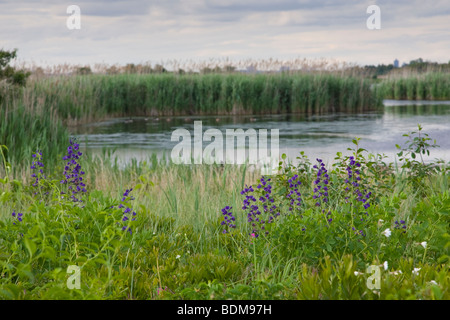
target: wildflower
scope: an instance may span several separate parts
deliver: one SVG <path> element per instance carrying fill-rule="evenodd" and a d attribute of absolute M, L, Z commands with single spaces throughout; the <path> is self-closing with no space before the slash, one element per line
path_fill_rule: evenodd
<path fill-rule="evenodd" d="M 324 202 L 328 202 L 328 189 L 329 179 L 328 181 L 329 176 L 325 167 L 325 165 L 321 159 L 316 159 L 316 160 L 319 164 L 320 168 L 316 165 L 313 166 L 313 168 L 318 169 L 317 174 L 316 173 L 317 178 L 314 182 L 315 187 L 314 190 L 313 199 L 317 200 L 315 204 L 315 206 L 319 206 Z"/>
<path fill-rule="evenodd" d="M 128 226 L 129 222 L 127 222 L 128 220 L 135 221 L 136 219 L 136 212 L 131 209 L 128 205 L 128 201 L 134 200 L 135 198 L 131 196 L 129 196 L 130 192 L 134 189 L 130 188 L 132 189 L 126 189 L 126 190 L 123 194 L 122 203 L 123 201 L 126 205 L 126 206 L 121 203 L 122 204 L 119 204 L 118 208 L 125 208 L 122 213 L 123 217 L 122 218 L 122 222 L 126 222 L 128 224 L 124 226 L 122 228 L 123 231 L 128 231 L 131 235 L 132 233 L 132 229 Z"/>
<path fill-rule="evenodd" d="M 236 225 L 234 224 L 235 218 L 232 213 L 231 211 L 232 207 L 227 206 L 222 209 L 222 213 L 224 217 L 224 221 L 222 221 L 221 225 L 227 225 L 229 229 L 230 228 L 236 228 Z M 229 232 L 225 229 L 224 228 L 223 233 L 227 233 Z"/>
<path fill-rule="evenodd" d="M 178 255 L 177 254 L 176 259 L 180 259 L 181 257 L 182 256 Z"/>
<path fill-rule="evenodd" d="M 414 275 L 418 275 L 420 270 L 422 269 L 420 268 L 414 268 L 412 272 Z"/>
<path fill-rule="evenodd" d="M 43 169 L 44 165 L 42 162 L 42 152 L 38 151 L 37 151 L 31 155 L 35 159 L 30 167 L 33 171 L 32 175 L 31 176 L 36 179 L 32 185 L 34 187 L 38 186 L 40 176 L 43 174 Z M 36 170 L 39 169 L 37 173 L 33 170 Z"/>
<path fill-rule="evenodd" d="M 22 222 L 23 221 L 23 217 L 22 219 L 23 214 L 21 213 L 16 213 L 15 210 L 13 210 L 12 215 L 12 217 L 16 218 L 18 222 Z M 12 223 L 15 224 L 15 222 Z"/>
<path fill-rule="evenodd" d="M 390 274 L 397 275 L 402 274 L 402 272 L 403 271 L 400 270 L 396 271 L 390 272 Z"/>
<path fill-rule="evenodd" d="M 359 271 L 354 271 L 354 275 L 357 276 L 362 275 L 365 273 L 357 272 Z"/>
<path fill-rule="evenodd" d="M 64 168 L 64 174 L 65 179 L 61 180 L 61 184 L 65 184 L 68 185 L 68 188 L 71 193 L 71 199 L 75 202 L 82 202 L 77 196 L 79 192 L 83 193 L 87 192 L 82 176 L 86 173 L 81 170 L 81 166 L 77 162 L 82 154 L 79 150 L 79 144 L 76 143 L 75 140 L 70 139 L 69 143 L 71 143 L 67 149 L 67 155 L 63 157 L 63 160 L 67 160 L 66 166 Z"/>
<path fill-rule="evenodd" d="M 391 233 L 391 230 L 388 228 L 381 233 L 387 237 L 387 238 L 390 237 Z"/>
<path fill-rule="evenodd" d="M 355 160 L 354 156 L 350 156 L 349 159 L 350 161 L 347 167 L 347 179 L 345 180 L 345 184 L 351 185 L 352 189 L 357 201 L 363 204 L 364 209 L 366 210 L 370 207 L 370 202 L 369 204 L 370 196 L 373 194 L 365 189 L 361 190 L 362 186 L 360 182 L 362 177 L 360 177 L 361 173 L 359 169 L 357 169 L 361 167 L 361 164 Z M 350 191 L 349 185 L 345 189 L 346 191 Z M 364 214 L 368 215 L 367 211 Z M 348 199 L 348 197 L 345 198 Z"/>
<path fill-rule="evenodd" d="M 301 194 L 298 189 L 301 183 L 298 179 L 300 177 L 296 174 L 289 179 L 288 180 L 290 190 L 288 194 L 286 196 L 287 199 L 289 199 L 289 211 L 293 211 L 294 209 L 294 203 L 297 207 L 301 205 Z"/>
<path fill-rule="evenodd" d="M 427 244 L 427 242 L 425 241 L 421 242 L 420 245 L 422 245 L 426 250 Z"/>
<path fill-rule="evenodd" d="M 274 203 L 274 198 L 271 196 L 272 192 L 272 186 L 269 182 L 272 180 L 270 178 L 266 180 L 266 179 L 263 175 L 260 180 L 260 184 L 256 187 L 261 195 L 258 200 L 262 205 L 262 209 L 256 204 L 257 200 L 254 196 L 249 193 L 256 191 L 252 187 L 246 188 L 240 192 L 246 195 L 246 198 L 243 202 L 244 206 L 242 208 L 244 211 L 249 209 L 247 216 L 247 221 L 251 224 L 252 228 L 252 232 L 258 237 L 259 236 L 258 229 L 265 230 L 265 224 L 273 222 L 275 217 L 279 216 L 281 214 L 277 211 L 277 207 Z M 266 212 L 269 216 L 268 221 L 261 215 Z M 267 234 L 268 234 L 268 231 L 263 231 Z"/>
<path fill-rule="evenodd" d="M 400 222 L 396 220 L 395 223 L 395 229 L 399 229 L 399 230 L 403 229 L 403 232 L 401 233 L 406 233 L 406 221 L 402 220 L 400 220 Z"/>
<path fill-rule="evenodd" d="M 435 280 L 431 280 L 429 283 L 433 285 L 438 285 L 438 284 Z"/>
<path fill-rule="evenodd" d="M 386 260 L 383 264 L 384 270 L 388 270 L 388 263 Z"/>

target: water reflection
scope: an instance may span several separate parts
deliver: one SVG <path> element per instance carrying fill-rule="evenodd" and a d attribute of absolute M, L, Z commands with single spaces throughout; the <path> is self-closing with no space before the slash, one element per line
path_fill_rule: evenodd
<path fill-rule="evenodd" d="M 233 116 L 171 117 L 149 118 L 123 118 L 110 120 L 83 126 L 72 129 L 72 133 L 78 137 L 83 147 L 88 148 L 95 152 L 104 148 L 117 148 L 116 155 L 125 161 L 132 158 L 143 159 L 150 157 L 151 153 L 168 153 L 178 142 L 171 142 L 171 133 L 178 128 L 185 128 L 194 134 L 194 121 L 202 121 L 203 132 L 211 128 L 219 129 L 225 134 L 226 129 L 268 129 L 279 129 L 279 138 L 280 152 L 288 155 L 290 159 L 295 159 L 301 149 L 312 159 L 319 157 L 330 163 L 338 151 L 348 154 L 347 148 L 352 146 L 351 140 L 356 137 L 361 138 L 360 146 L 372 153 L 385 153 L 391 161 L 395 160 L 396 144 L 402 144 L 406 141 L 402 134 L 415 130 L 419 122 L 429 136 L 435 139 L 440 148 L 432 150 L 430 159 L 441 158 L 450 161 L 450 101 L 418 103 L 387 100 L 383 112 L 375 112 L 360 114 L 306 115 L 293 114 L 273 115 Z M 204 142 L 203 147 L 210 143 Z"/>

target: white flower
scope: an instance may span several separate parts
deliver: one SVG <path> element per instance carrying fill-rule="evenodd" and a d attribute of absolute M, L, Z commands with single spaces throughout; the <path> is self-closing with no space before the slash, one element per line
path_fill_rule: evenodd
<path fill-rule="evenodd" d="M 432 280 L 428 283 L 435 285 L 438 285 L 436 281 Z"/>
<path fill-rule="evenodd" d="M 356 276 L 362 275 L 364 274 L 357 271 L 355 271 L 354 274 Z"/>
<path fill-rule="evenodd" d="M 388 228 L 381 233 L 386 236 L 388 238 L 391 234 L 391 230 Z"/>
<path fill-rule="evenodd" d="M 425 249 L 427 246 L 427 242 L 425 241 L 421 242 L 420 245 L 422 245 Z"/>
<path fill-rule="evenodd" d="M 182 256 L 178 255 L 177 254 L 176 259 L 180 259 L 180 257 Z"/>
<path fill-rule="evenodd" d="M 420 268 L 414 268 L 412 272 L 414 275 L 418 275 L 420 270 L 422 269 Z"/>
<path fill-rule="evenodd" d="M 388 270 L 388 263 L 386 260 L 383 264 L 384 270 Z"/>
<path fill-rule="evenodd" d="M 396 271 L 390 272 L 390 274 L 397 275 L 402 274 L 402 272 L 403 271 L 400 270 Z"/>

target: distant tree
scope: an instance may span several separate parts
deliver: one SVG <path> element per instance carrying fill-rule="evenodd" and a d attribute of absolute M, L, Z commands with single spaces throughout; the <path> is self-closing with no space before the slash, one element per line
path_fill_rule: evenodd
<path fill-rule="evenodd" d="M 124 72 L 128 74 L 138 73 L 137 72 L 137 68 L 132 62 L 131 64 L 127 64 L 124 68 Z"/>
<path fill-rule="evenodd" d="M 167 71 L 162 65 L 158 64 L 156 64 L 153 69 L 153 72 L 158 73 L 166 73 Z"/>
<path fill-rule="evenodd" d="M 208 67 L 205 67 L 201 69 L 201 73 L 204 74 L 209 74 L 213 72 L 213 69 L 212 69 Z"/>
<path fill-rule="evenodd" d="M 150 65 L 140 65 L 140 73 L 144 74 L 148 74 L 152 73 L 153 70 L 152 69 Z"/>
<path fill-rule="evenodd" d="M 212 69 L 212 73 L 216 73 L 217 74 L 222 73 L 222 68 L 219 66 L 217 66 Z"/>
<path fill-rule="evenodd" d="M 0 81 L 5 79 L 7 83 L 14 85 L 21 86 L 25 86 L 26 80 L 30 74 L 30 73 L 23 70 L 17 70 L 10 66 L 9 65 L 10 61 L 16 58 L 17 54 L 17 48 L 12 51 L 6 51 L 2 49 L 0 52 Z"/>
<path fill-rule="evenodd" d="M 228 65 L 224 67 L 224 71 L 228 73 L 233 73 L 236 69 L 236 67 L 229 65 Z"/>
<path fill-rule="evenodd" d="M 114 65 L 111 66 L 106 69 L 106 74 L 110 75 L 114 75 L 119 73 L 120 72 L 119 68 Z"/>
<path fill-rule="evenodd" d="M 76 73 L 78 75 L 87 75 L 92 74 L 91 68 L 88 66 L 83 66 L 85 67 L 81 67 L 77 68 Z"/>

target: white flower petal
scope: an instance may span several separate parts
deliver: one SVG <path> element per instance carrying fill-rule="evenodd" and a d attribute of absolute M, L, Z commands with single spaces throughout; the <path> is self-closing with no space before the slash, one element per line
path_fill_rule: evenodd
<path fill-rule="evenodd" d="M 391 230 L 388 228 L 381 233 L 387 237 L 387 238 L 390 237 L 391 233 Z"/>
<path fill-rule="evenodd" d="M 427 247 L 427 243 L 428 242 L 424 241 L 420 243 L 425 249 Z"/>

